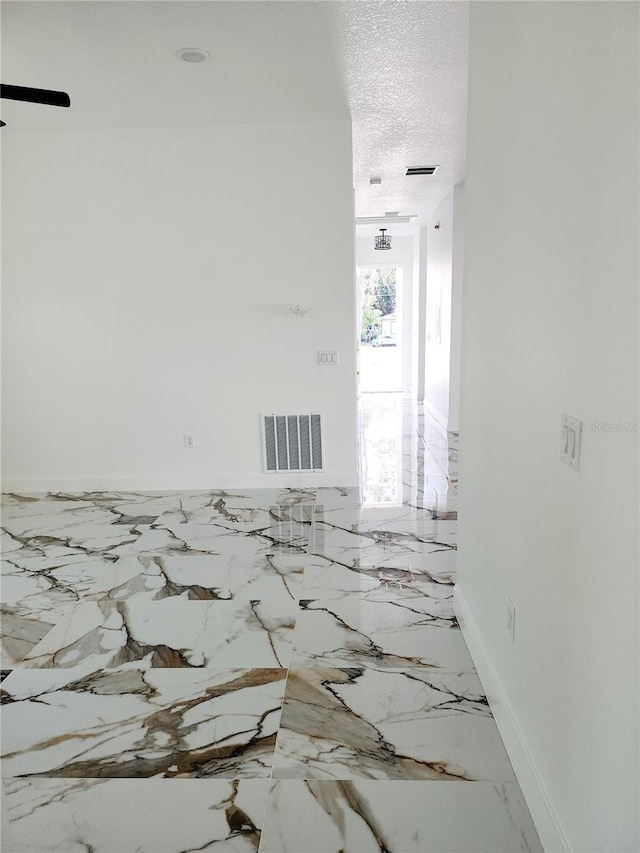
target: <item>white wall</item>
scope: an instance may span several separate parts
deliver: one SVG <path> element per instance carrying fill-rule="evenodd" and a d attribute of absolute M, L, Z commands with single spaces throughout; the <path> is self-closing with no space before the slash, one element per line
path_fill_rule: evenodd
<path fill-rule="evenodd" d="M 414 329 L 414 269 L 415 261 L 413 236 L 394 236 L 391 228 L 392 248 L 383 252 L 375 250 L 373 237 L 356 237 L 356 262 L 359 267 L 382 266 L 396 266 L 402 268 L 402 287 L 398 295 L 397 315 L 402 317 L 403 390 L 407 393 L 411 393 L 417 371 L 413 355 L 416 345 L 413 337 Z"/>
<path fill-rule="evenodd" d="M 634 3 L 471 3 L 470 71 L 466 191 L 460 526 L 458 610 L 466 610 L 469 641 L 493 673 L 500 701 L 495 710 L 513 746 L 512 753 L 547 847 L 585 853 L 638 853 L 638 432 L 590 430 L 589 423 L 638 423 L 638 5 Z M 562 412 L 584 421 L 581 470 L 577 472 L 558 460 Z M 516 605 L 516 641 L 511 643 L 505 630 L 506 597 Z M 507 723 L 518 721 L 519 747 Z"/>
<path fill-rule="evenodd" d="M 424 291 L 420 265 L 421 260 L 421 235 L 424 228 L 416 229 L 416 233 L 412 241 L 412 285 L 411 304 L 412 308 L 410 324 L 411 334 L 411 347 L 410 354 L 411 374 L 410 393 L 417 399 L 422 400 L 424 385 L 424 345 L 425 311 L 426 299 Z"/>
<path fill-rule="evenodd" d="M 428 218 L 427 227 L 426 280 L 426 321 L 424 401 L 433 416 L 446 428 L 453 431 L 458 431 L 460 366 L 461 300 L 462 288 L 462 256 L 463 186 L 454 188 Z"/>
<path fill-rule="evenodd" d="M 447 426 L 449 431 L 458 432 L 459 426 L 461 370 L 462 321 L 464 244 L 464 185 L 453 187 L 452 261 L 450 350 L 448 422 Z"/>
<path fill-rule="evenodd" d="M 426 349 L 427 275 L 428 241 L 428 229 L 425 225 L 419 228 L 418 249 L 418 326 L 417 390 L 417 398 L 420 402 L 424 402 L 426 385 Z"/>
<path fill-rule="evenodd" d="M 9 133 L 3 139 L 4 443 L 3 470 L 6 487 L 15 489 L 212 487 L 311 483 L 313 475 L 263 475 L 259 413 L 319 411 L 325 413 L 327 471 L 314 482 L 356 484 L 354 317 L 354 254 L 350 123 L 326 122 L 174 129 Z M 339 349 L 339 367 L 318 367 L 317 349 Z M 304 321 L 291 320 L 286 310 L 297 302 L 309 310 Z M 195 433 L 196 449 L 183 448 L 183 433 Z"/>

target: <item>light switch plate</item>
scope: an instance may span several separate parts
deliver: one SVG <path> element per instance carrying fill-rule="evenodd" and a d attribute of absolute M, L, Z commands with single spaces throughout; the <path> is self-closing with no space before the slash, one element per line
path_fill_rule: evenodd
<path fill-rule="evenodd" d="M 337 365 L 339 362 L 339 355 L 338 351 L 318 351 L 318 364 L 323 366 L 328 365 Z"/>
<path fill-rule="evenodd" d="M 563 414 L 561 424 L 561 439 L 560 456 L 561 460 L 574 469 L 579 471 L 581 447 L 582 422 L 576 418 Z"/>

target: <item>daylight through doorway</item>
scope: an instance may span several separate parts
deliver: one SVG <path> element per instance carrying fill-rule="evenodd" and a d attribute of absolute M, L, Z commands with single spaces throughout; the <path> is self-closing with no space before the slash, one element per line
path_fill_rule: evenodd
<path fill-rule="evenodd" d="M 370 392 L 401 392 L 403 388 L 403 346 L 404 342 L 402 318 L 402 267 L 382 266 L 360 267 L 359 366 L 359 393 Z"/>

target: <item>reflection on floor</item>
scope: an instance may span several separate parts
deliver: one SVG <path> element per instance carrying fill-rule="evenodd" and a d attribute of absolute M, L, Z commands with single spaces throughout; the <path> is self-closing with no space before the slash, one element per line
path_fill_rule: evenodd
<path fill-rule="evenodd" d="M 3 852 L 8 853 L 50 851 L 108 853 L 184 853 L 197 850 L 258 851 L 265 853 L 416 853 L 541 851 L 540 844 L 451 608 L 456 552 L 456 435 L 447 436 L 411 402 L 396 394 L 361 400 L 364 505 L 356 490 L 335 488 L 214 492 L 5 495 L 3 505 Z"/>

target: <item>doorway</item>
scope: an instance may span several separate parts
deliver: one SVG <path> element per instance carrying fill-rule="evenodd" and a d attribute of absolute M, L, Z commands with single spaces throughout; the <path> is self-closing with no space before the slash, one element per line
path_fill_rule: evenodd
<path fill-rule="evenodd" d="M 379 393 L 402 392 L 404 388 L 404 337 L 403 270 L 401 266 L 387 265 L 361 266 L 359 270 L 359 326 L 358 330 L 359 346 L 359 393 Z"/>

